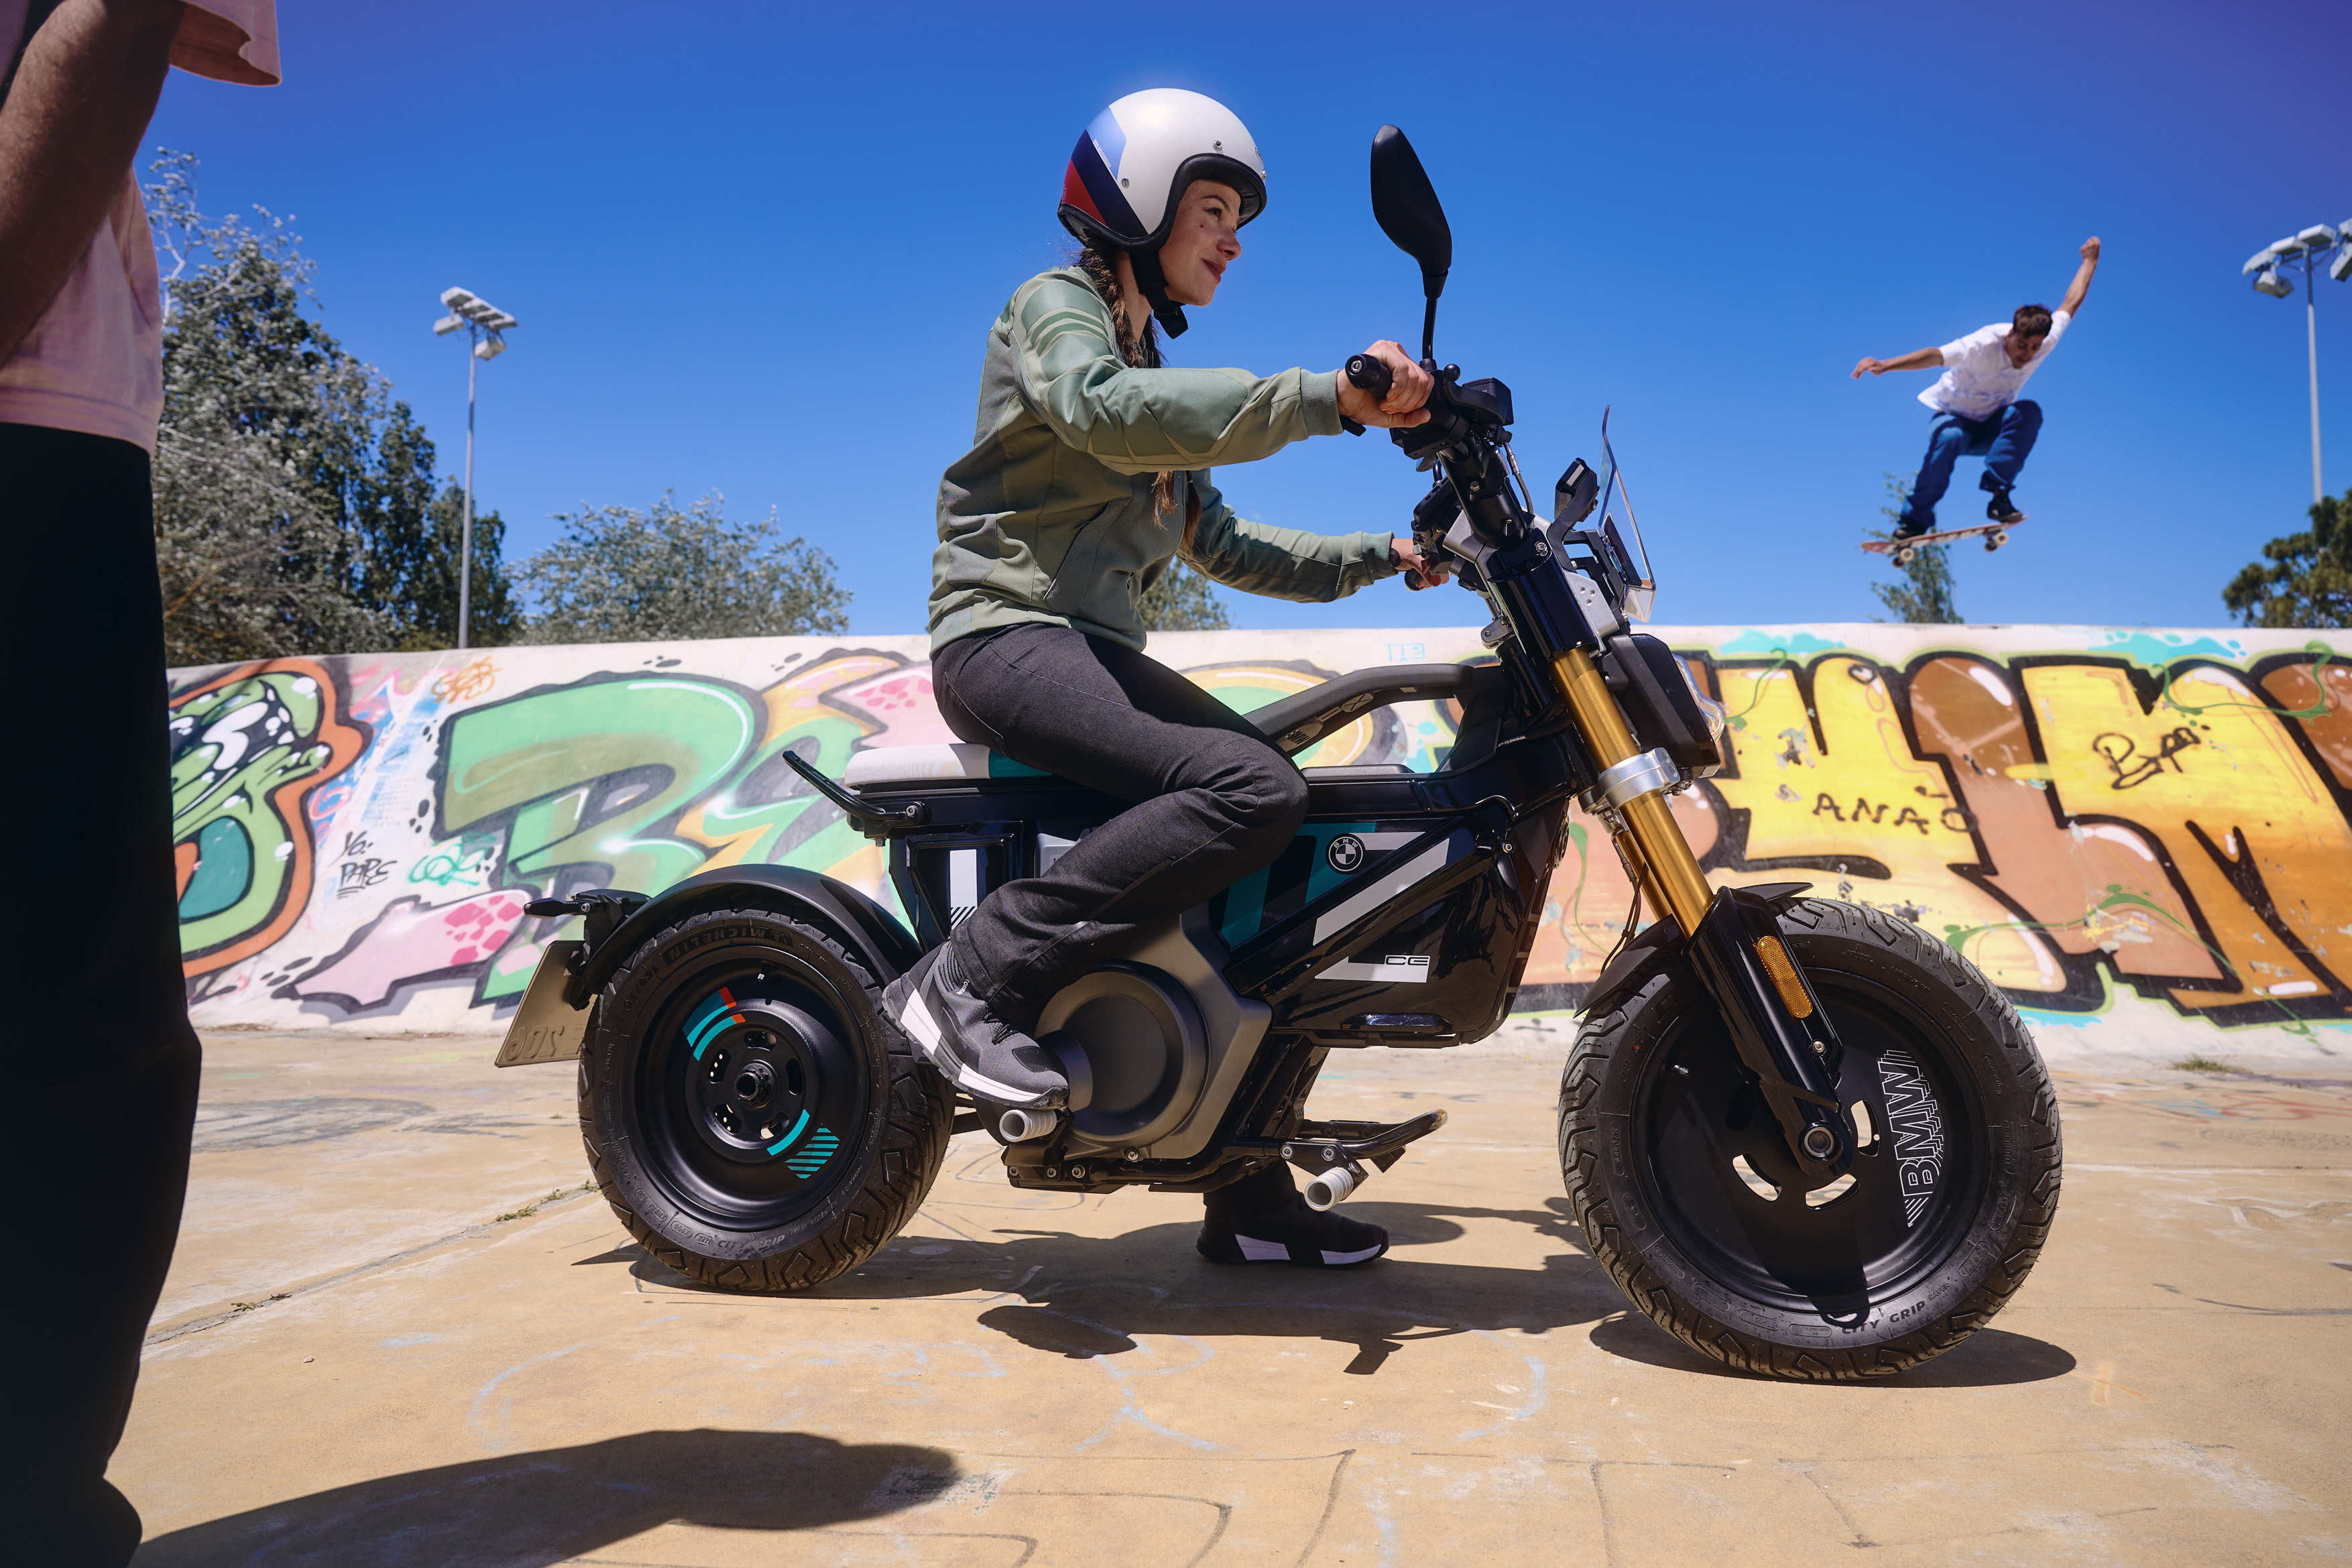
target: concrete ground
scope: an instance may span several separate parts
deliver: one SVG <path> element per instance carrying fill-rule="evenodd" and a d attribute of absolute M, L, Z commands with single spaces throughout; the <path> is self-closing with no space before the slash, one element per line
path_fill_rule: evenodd
<path fill-rule="evenodd" d="M 1354 1275 L 1210 1267 L 1191 1250 L 1199 1200 L 1139 1192 L 1096 1199 L 1013 1190 L 983 1139 L 961 1138 L 919 1221 L 859 1272 L 806 1298 L 744 1298 L 698 1288 L 652 1261 L 587 1192 L 565 1067 L 491 1071 L 492 1040 L 237 1034 L 211 1037 L 187 1222 L 114 1477 L 148 1521 L 139 1564 L 1314 1564 L 1475 1562 L 1824 1563 L 1861 1547 L 1877 1563 L 2260 1563 L 2352 1558 L 2352 1063 L 2236 1051 L 2232 1076 L 2057 1051 L 2069 1169 L 2056 1235 L 2015 1305 L 1955 1353 L 1884 1385 L 1796 1386 L 1724 1373 L 1635 1315 L 1585 1251 L 1560 1192 L 1550 1113 L 1567 1025 L 1545 1020 L 1460 1052 L 1340 1055 L 1316 1097 L 1321 1114 L 1393 1118 L 1444 1104 L 1454 1118 L 1352 1206 L 1395 1232 L 1392 1257 Z"/>

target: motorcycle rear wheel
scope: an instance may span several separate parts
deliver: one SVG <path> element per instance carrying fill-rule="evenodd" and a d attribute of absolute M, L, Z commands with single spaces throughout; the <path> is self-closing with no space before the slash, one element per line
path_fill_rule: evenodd
<path fill-rule="evenodd" d="M 1843 1045 L 1838 1097 L 1870 1138 L 1848 1176 L 1810 1192 L 1773 1116 L 1752 1087 L 1710 1000 L 1685 971 L 1669 970 L 1582 1026 L 1562 1078 L 1558 1138 L 1568 1194 L 1593 1254 L 1643 1313 L 1687 1345 L 1731 1367 L 1800 1381 L 1860 1381 L 1901 1373 L 1963 1342 L 2012 1298 L 2036 1260 L 2055 1213 L 2062 1164 L 2059 1117 L 2045 1066 L 2011 1005 L 1973 965 L 1911 924 L 1854 905 L 1806 898 L 1782 913 L 1782 936 L 1806 971 Z"/>
<path fill-rule="evenodd" d="M 773 911 L 737 910 L 698 915 L 645 938 L 605 986 L 579 1065 L 579 1116 L 593 1179 L 623 1224 L 659 1261 L 699 1282 L 741 1291 L 788 1291 L 810 1289 L 861 1263 L 911 1219 L 941 1168 L 953 1118 L 952 1092 L 879 1015 L 879 989 L 871 975 L 822 931 Z"/>

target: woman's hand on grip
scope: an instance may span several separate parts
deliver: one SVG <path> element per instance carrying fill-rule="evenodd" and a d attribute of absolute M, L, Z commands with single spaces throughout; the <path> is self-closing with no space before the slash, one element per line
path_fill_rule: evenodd
<path fill-rule="evenodd" d="M 1408 587 L 1414 591 L 1442 584 L 1446 580 L 1451 570 L 1451 563 L 1445 559 L 1430 560 L 1412 538 L 1391 538 L 1391 561 L 1405 573 Z"/>
<path fill-rule="evenodd" d="M 1391 372 L 1391 387 L 1384 397 L 1354 386 L 1344 371 L 1336 377 L 1339 408 L 1343 416 L 1370 426 L 1407 428 L 1424 423 L 1429 417 L 1423 406 L 1434 386 L 1433 377 L 1410 358 L 1399 342 L 1380 340 L 1368 347 L 1363 353 L 1382 362 Z"/>

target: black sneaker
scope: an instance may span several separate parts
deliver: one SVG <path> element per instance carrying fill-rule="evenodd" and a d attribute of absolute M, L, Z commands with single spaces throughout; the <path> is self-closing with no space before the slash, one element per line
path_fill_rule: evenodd
<path fill-rule="evenodd" d="M 942 944 L 884 991 L 884 1009 L 931 1064 L 954 1085 L 978 1100 L 1011 1109 L 1058 1109 L 1067 1102 L 1069 1082 L 1054 1057 L 1027 1034 L 997 1018 L 968 988 L 950 946 Z"/>
<path fill-rule="evenodd" d="M 1219 1264 L 1280 1263 L 1319 1269 L 1352 1268 L 1375 1260 L 1387 1251 L 1390 1238 L 1385 1228 L 1331 1211 L 1317 1213 L 1294 1188 L 1287 1166 L 1278 1165 L 1209 1195 L 1207 1211 L 1195 1248 L 1203 1258 Z"/>
<path fill-rule="evenodd" d="M 1996 524 L 2007 525 L 2021 522 L 2026 517 L 2014 507 L 2009 491 L 2004 488 L 1994 488 L 1987 507 L 1987 517 Z"/>
<path fill-rule="evenodd" d="M 1921 522 L 1906 513 L 1898 522 L 1891 536 L 1895 540 L 1916 538 L 1933 531 L 1933 518 Z"/>

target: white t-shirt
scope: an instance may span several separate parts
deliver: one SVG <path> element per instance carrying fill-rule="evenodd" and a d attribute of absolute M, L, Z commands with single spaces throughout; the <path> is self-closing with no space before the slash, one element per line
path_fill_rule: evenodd
<path fill-rule="evenodd" d="M 1986 419 L 2016 401 L 2026 381 L 2039 369 L 2057 344 L 2071 320 L 2071 313 L 2062 309 L 2053 313 L 2051 328 L 2042 346 L 2022 368 L 2011 364 L 2002 343 L 2012 328 L 2008 322 L 1990 324 L 1940 348 L 1945 368 L 1942 376 L 1917 398 L 1930 409 L 1973 420 Z"/>
<path fill-rule="evenodd" d="M 0 421 L 69 430 L 129 441 L 152 452 L 163 402 L 161 358 L 163 326 L 154 246 L 134 172 L 126 172 L 124 183 L 84 256 L 12 355 L 0 364 Z M 197 75 L 251 85 L 276 85 L 280 79 L 273 0 L 189 0 L 171 52 L 171 64 Z M 0 69 L 20 37 L 30 0 L 0 0 Z"/>

